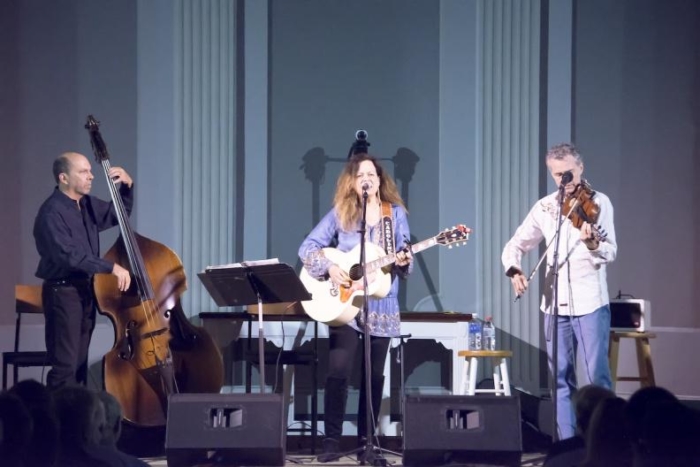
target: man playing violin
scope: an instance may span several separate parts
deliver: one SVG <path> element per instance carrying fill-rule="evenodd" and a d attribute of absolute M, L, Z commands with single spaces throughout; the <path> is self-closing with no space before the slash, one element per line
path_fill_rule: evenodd
<path fill-rule="evenodd" d="M 575 436 L 575 419 L 570 397 L 576 388 L 576 351 L 581 348 L 584 364 L 582 385 L 593 384 L 608 388 L 612 387 L 608 358 L 610 311 L 605 266 L 616 258 L 617 248 L 613 219 L 613 207 L 608 197 L 602 193 L 590 191 L 597 218 L 597 225 L 585 221 L 571 222 L 576 213 L 569 206 L 576 206 L 578 200 L 567 205 L 587 184 L 582 178 L 584 166 L 581 156 L 572 144 L 558 144 L 546 153 L 546 165 L 555 183 L 560 188 L 563 182 L 564 205 L 561 211 L 562 223 L 558 254 L 559 268 L 557 285 L 553 276 L 554 238 L 557 227 L 560 197 L 559 190 L 537 201 L 502 251 L 502 263 L 518 297 L 527 290 L 529 278 L 524 275 L 520 264 L 523 254 L 536 248 L 543 239 L 548 243 L 547 264 L 541 309 L 544 313 L 546 342 L 549 365 L 557 386 L 557 414 L 558 440 Z M 553 342 L 550 329 L 552 329 L 554 289 L 558 286 L 558 338 L 556 371 L 553 364 Z"/>
<path fill-rule="evenodd" d="M 45 337 L 48 356 L 48 364 L 52 367 L 47 376 L 47 386 L 55 388 L 70 384 L 87 384 L 88 349 L 95 324 L 96 312 L 92 280 L 95 273 L 109 273 L 116 276 L 118 288 L 124 292 L 128 289 L 131 281 L 129 271 L 100 257 L 99 232 L 118 224 L 114 204 L 89 195 L 94 177 L 91 171 L 91 164 L 84 155 L 72 152 L 60 154 L 53 164 L 53 174 L 57 185 L 53 192 L 40 208 L 35 221 L 33 233 L 40 258 L 36 276 L 43 280 L 42 299 L 45 316 Z M 116 182 L 120 182 L 119 191 L 129 214 L 133 203 L 132 179 L 124 169 L 113 166 L 108 175 Z"/>

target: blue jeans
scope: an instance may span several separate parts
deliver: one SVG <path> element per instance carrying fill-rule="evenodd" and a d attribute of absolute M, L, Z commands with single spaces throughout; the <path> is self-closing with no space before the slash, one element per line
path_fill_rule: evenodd
<path fill-rule="evenodd" d="M 582 353 L 583 373 L 586 380 L 583 385 L 591 384 L 611 389 L 612 385 L 608 357 L 610 326 L 610 311 L 609 304 L 599 308 L 592 313 L 580 316 L 558 316 L 558 340 L 557 371 L 554 373 L 552 363 L 553 339 L 546 340 L 549 368 L 551 373 L 556 374 L 557 394 L 557 413 L 558 439 L 565 439 L 575 436 L 575 416 L 571 401 L 571 397 L 577 386 L 575 366 L 577 351 L 580 347 Z M 545 335 L 548 335 L 548 330 L 552 320 L 552 315 L 545 313 Z"/>

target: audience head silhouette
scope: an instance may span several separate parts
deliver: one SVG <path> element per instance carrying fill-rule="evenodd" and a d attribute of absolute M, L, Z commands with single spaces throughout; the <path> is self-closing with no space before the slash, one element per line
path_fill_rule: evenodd
<path fill-rule="evenodd" d="M 631 435 L 635 458 L 635 465 L 647 467 L 656 466 L 675 466 L 679 467 L 700 465 L 700 446 L 697 441 L 700 437 L 700 413 L 685 406 L 671 393 L 665 389 L 658 387 L 649 387 L 641 389 L 631 396 L 625 415 Z"/>
<path fill-rule="evenodd" d="M 20 398 L 29 411 L 32 421 L 33 428 L 28 447 L 25 454 L 24 467 L 44 467 L 54 465 L 57 459 L 59 430 L 58 423 L 55 413 L 52 396 L 48 388 L 36 380 L 28 380 L 20 381 L 8 391 Z"/>
<path fill-rule="evenodd" d="M 119 438 L 121 434 L 121 429 L 122 413 L 120 404 L 114 396 L 105 391 L 98 391 L 97 395 L 103 407 L 105 415 L 105 422 L 100 428 L 100 444 L 105 446 L 116 447 Z"/>
<path fill-rule="evenodd" d="M 32 425 L 31 416 L 28 410 L 23 403 L 17 396 L 7 393 L 2 393 L 0 396 L 0 460 L 2 460 L 2 465 L 7 467 L 22 466 L 23 456 L 30 441 L 32 430 Z"/>
<path fill-rule="evenodd" d="M 632 466 L 633 455 L 631 442 L 625 424 L 625 411 L 626 401 L 618 397 L 602 399 L 593 412 L 586 435 L 586 445 L 587 455 L 582 467 L 619 467 Z"/>
<path fill-rule="evenodd" d="M 98 443 L 100 439 L 100 428 L 104 423 L 105 418 L 103 406 L 94 392 L 81 386 L 66 386 L 61 388 L 54 393 L 56 411 L 60 425 L 60 437 L 62 446 L 78 448 Z"/>
<path fill-rule="evenodd" d="M 587 431 L 589 426 L 590 420 L 596 408 L 603 400 L 612 399 L 616 397 L 614 392 L 604 387 L 593 385 L 588 385 L 582 387 L 575 392 L 572 397 L 572 401 L 574 405 L 576 418 L 576 422 L 578 434 L 585 437 Z"/>

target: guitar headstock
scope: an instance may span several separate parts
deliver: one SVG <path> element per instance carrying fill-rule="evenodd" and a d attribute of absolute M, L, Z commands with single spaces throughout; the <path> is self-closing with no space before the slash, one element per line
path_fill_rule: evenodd
<path fill-rule="evenodd" d="M 450 229 L 446 229 L 439 233 L 435 238 L 437 243 L 444 246 L 448 246 L 450 248 L 454 245 L 459 246 L 466 243 L 472 230 L 468 227 L 462 224 L 460 224 Z"/>

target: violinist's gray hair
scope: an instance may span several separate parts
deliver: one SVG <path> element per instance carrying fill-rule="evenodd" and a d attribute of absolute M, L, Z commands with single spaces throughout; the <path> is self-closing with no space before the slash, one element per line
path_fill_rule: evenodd
<path fill-rule="evenodd" d="M 571 143 L 561 143 L 551 147 L 546 154 L 546 161 L 553 160 L 561 160 L 568 156 L 573 156 L 579 166 L 583 163 L 582 158 L 575 146 Z"/>

